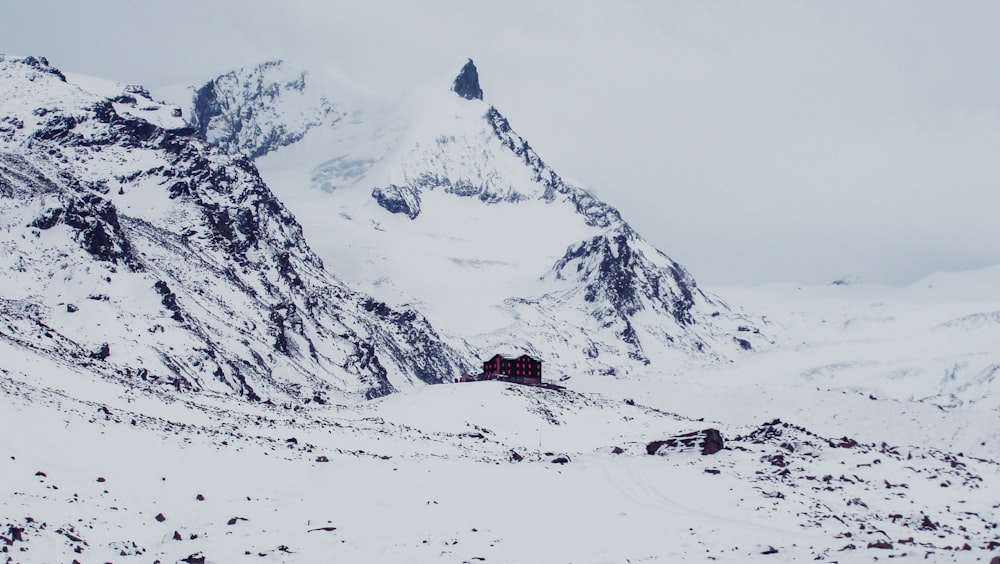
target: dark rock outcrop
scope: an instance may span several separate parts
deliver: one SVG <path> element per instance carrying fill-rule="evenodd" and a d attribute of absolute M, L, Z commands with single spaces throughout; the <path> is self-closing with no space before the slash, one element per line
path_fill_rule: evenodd
<path fill-rule="evenodd" d="M 187 564 L 205 564 L 206 560 L 205 556 L 202 552 L 198 552 L 190 555 L 180 560 L 181 562 L 185 562 Z"/>
<path fill-rule="evenodd" d="M 455 79 L 452 88 L 453 91 L 461 97 L 468 100 L 483 100 L 483 92 L 479 83 L 478 71 L 472 59 L 469 59 Z"/>
<path fill-rule="evenodd" d="M 42 230 L 48 230 L 60 223 L 71 227 L 75 232 L 75 237 L 82 248 L 98 260 L 123 265 L 134 271 L 142 270 L 142 266 L 121 226 L 116 208 L 107 200 L 95 193 L 87 193 L 88 188 L 81 185 L 74 185 L 76 189 L 84 193 L 70 195 L 62 207 L 48 208 L 29 225 Z"/>
<path fill-rule="evenodd" d="M 110 355 L 110 347 L 109 343 L 105 342 L 92 352 L 91 351 L 90 357 L 97 360 L 106 360 Z"/>
<path fill-rule="evenodd" d="M 24 542 L 24 533 L 25 529 L 14 525 L 8 525 L 8 534 L 9 544 L 13 544 L 15 542 Z"/>
<path fill-rule="evenodd" d="M 646 448 L 649 455 L 659 454 L 664 455 L 671 450 L 689 450 L 698 449 L 702 455 L 709 455 L 717 453 L 724 448 L 724 439 L 718 430 L 711 428 L 700 431 L 695 431 L 648 443 Z"/>
<path fill-rule="evenodd" d="M 404 214 L 411 219 L 415 219 L 420 213 L 420 197 L 418 192 L 407 187 L 402 187 L 395 185 L 391 185 L 384 187 L 380 187 L 373 189 L 372 196 L 380 206 L 391 213 L 398 214 Z"/>
<path fill-rule="evenodd" d="M 172 313 L 171 317 L 176 321 L 183 322 L 183 316 L 180 307 L 177 303 L 176 295 L 169 288 L 166 282 L 161 280 L 154 283 L 154 288 L 158 294 L 162 296 L 161 302 L 164 307 Z"/>

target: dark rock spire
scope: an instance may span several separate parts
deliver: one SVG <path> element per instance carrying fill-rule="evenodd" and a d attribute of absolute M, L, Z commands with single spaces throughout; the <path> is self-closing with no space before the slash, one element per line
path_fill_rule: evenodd
<path fill-rule="evenodd" d="M 483 93 L 480 87 L 477 69 L 472 60 L 473 59 L 469 59 L 455 79 L 452 88 L 453 91 L 463 98 L 469 100 L 478 99 L 483 100 Z"/>

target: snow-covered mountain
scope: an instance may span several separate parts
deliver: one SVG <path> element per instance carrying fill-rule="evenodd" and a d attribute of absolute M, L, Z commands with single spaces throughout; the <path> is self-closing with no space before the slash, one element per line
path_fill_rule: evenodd
<path fill-rule="evenodd" d="M 234 393 L 251 399 L 376 397 L 420 383 L 452 380 L 464 364 L 458 353 L 443 343 L 419 312 L 393 309 L 376 299 L 353 291 L 329 274 L 307 243 L 295 218 L 264 184 L 252 162 L 200 141 L 180 117 L 180 110 L 154 101 L 143 88 L 65 76 L 42 59 L 2 57 L 0 61 L 0 204 L 3 279 L 0 288 L 1 340 L 20 354 L 51 356 L 94 373 L 146 385 Z"/>
<path fill-rule="evenodd" d="M 464 340 L 483 357 L 498 351 L 527 351 L 545 360 L 549 376 L 626 374 L 684 361 L 728 358 L 767 345 L 761 322 L 730 308 L 724 301 L 701 290 L 690 273 L 635 232 L 616 209 L 582 187 L 566 180 L 548 165 L 496 107 L 485 102 L 476 67 L 470 59 L 453 82 L 413 96 L 386 119 L 373 119 L 350 130 L 319 132 L 257 161 L 266 180 L 303 224 L 318 253 L 336 274 L 388 303 L 418 308 L 459 346 Z M 216 96 L 239 100 L 242 90 L 221 91 L 225 86 L 257 82 L 257 70 L 244 68 L 231 79 L 210 81 Z M 256 130 L 271 127 L 257 122 L 254 114 L 222 113 L 210 118 L 207 127 L 243 121 L 243 129 Z M 272 83 L 264 87 L 277 100 L 300 98 L 300 90 Z M 318 146 L 327 148 L 327 159 L 303 170 L 299 153 L 316 154 Z M 251 155 L 270 151 L 269 146 L 244 148 Z M 345 144 L 338 135 L 350 135 L 355 142 Z M 665 221 L 676 211 L 664 210 Z M 252 102 L 231 103 L 236 108 Z M 293 122 L 301 112 L 291 111 Z"/>
<path fill-rule="evenodd" d="M 307 72 L 295 70 L 281 61 L 268 61 L 255 67 L 227 73 L 201 86 L 194 94 L 190 120 L 199 138 L 219 146 L 228 152 L 257 158 L 300 140 L 313 128 L 334 127 L 345 115 L 323 96 L 316 95 L 316 88 L 307 88 L 309 78 Z"/>

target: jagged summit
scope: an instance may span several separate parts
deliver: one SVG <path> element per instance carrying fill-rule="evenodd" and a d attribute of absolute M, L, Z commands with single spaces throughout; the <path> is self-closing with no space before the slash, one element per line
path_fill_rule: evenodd
<path fill-rule="evenodd" d="M 478 71 L 472 59 L 468 60 L 454 80 L 452 90 L 461 97 L 468 100 L 476 99 L 483 100 L 483 92 L 479 83 Z"/>

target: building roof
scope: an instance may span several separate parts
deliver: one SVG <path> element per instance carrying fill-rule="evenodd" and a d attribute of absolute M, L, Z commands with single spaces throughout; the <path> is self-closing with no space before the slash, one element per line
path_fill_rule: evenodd
<path fill-rule="evenodd" d="M 531 356 L 527 354 L 523 354 L 515 356 L 510 356 L 498 353 L 489 358 L 487 361 L 492 360 L 498 357 L 502 358 L 506 360 L 516 360 L 522 358 L 527 358 L 537 362 L 541 363 L 542 361 Z"/>

